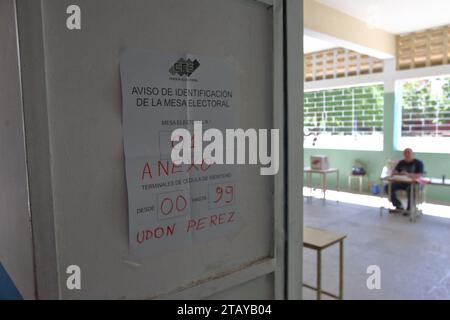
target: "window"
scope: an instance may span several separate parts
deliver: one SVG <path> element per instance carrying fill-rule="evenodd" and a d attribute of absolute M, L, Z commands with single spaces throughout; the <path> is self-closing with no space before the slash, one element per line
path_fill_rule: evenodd
<path fill-rule="evenodd" d="M 401 115 L 401 133 L 397 145 L 399 151 L 409 147 L 419 152 L 444 153 L 450 153 L 450 76 L 438 77 L 409 80 L 400 82 L 398 88 L 400 91 Z"/>
<path fill-rule="evenodd" d="M 383 128 L 384 106 L 384 88 L 383 84 L 377 84 L 375 85 L 305 92 L 304 120 L 305 134 L 304 148 L 331 149 L 362 150 L 368 150 L 379 151 L 383 150 Z"/>

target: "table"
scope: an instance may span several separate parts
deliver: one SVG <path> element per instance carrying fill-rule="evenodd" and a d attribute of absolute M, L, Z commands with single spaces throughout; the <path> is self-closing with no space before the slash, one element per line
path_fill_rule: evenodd
<path fill-rule="evenodd" d="M 304 283 L 303 286 L 317 292 L 317 300 L 320 300 L 322 294 L 329 296 L 336 299 L 342 300 L 344 292 L 343 274 L 344 266 L 344 241 L 347 235 L 339 234 L 324 230 L 306 227 L 304 230 L 304 234 L 303 247 L 317 251 L 317 280 L 316 287 Z M 340 248 L 339 261 L 339 294 L 337 295 L 327 292 L 322 289 L 321 278 L 322 250 L 339 243 Z"/>
<path fill-rule="evenodd" d="M 409 213 L 410 213 L 410 222 L 416 222 L 418 214 L 417 205 L 417 198 L 419 187 L 418 189 L 419 184 L 416 180 L 408 178 L 401 178 L 398 176 L 391 176 L 389 177 L 380 178 L 381 182 L 382 181 L 388 182 L 388 191 L 389 201 L 390 201 L 392 192 L 391 188 L 393 183 L 397 183 L 410 184 L 410 193 L 409 197 L 410 209 Z M 382 215 L 383 206 L 380 209 L 380 215 Z M 385 190 L 381 190 L 380 194 L 383 195 L 384 191 Z"/>
<path fill-rule="evenodd" d="M 305 167 L 307 168 L 304 168 L 304 173 L 308 174 L 307 185 L 310 190 L 310 197 L 308 198 L 312 199 L 312 174 L 318 174 L 322 176 L 321 181 L 322 179 L 323 200 L 325 201 L 326 199 L 327 183 L 327 175 L 335 173 L 336 175 L 336 188 L 339 193 L 339 169 L 335 168 L 331 168 L 326 170 L 321 170 L 313 169 L 309 167 Z"/>
<path fill-rule="evenodd" d="M 445 186 L 450 187 L 450 179 L 443 180 L 442 178 L 424 178 L 425 181 L 429 181 L 428 183 L 429 185 L 438 186 Z"/>

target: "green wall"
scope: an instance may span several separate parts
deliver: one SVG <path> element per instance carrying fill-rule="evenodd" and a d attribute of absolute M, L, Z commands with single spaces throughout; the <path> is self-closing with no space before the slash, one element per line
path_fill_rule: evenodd
<path fill-rule="evenodd" d="M 391 158 L 402 159 L 402 152 L 394 151 L 394 141 L 395 99 L 395 93 L 385 93 L 384 123 L 384 151 L 364 151 L 340 150 L 304 149 L 304 155 L 305 167 L 310 163 L 310 156 L 315 155 L 325 155 L 329 157 L 331 167 L 340 169 L 340 190 L 348 190 L 348 177 L 355 160 L 360 160 L 367 164 L 368 173 L 371 181 L 379 183 L 379 177 L 384 166 L 387 160 Z M 427 176 L 436 177 L 441 177 L 445 175 L 450 178 L 450 154 L 430 154 L 416 153 L 416 157 L 424 162 Z M 426 193 L 428 202 L 445 203 L 450 203 L 450 187 L 438 187 L 428 186 Z M 334 189 L 336 184 L 335 175 L 328 175 L 328 186 Z M 315 176 L 312 183 L 316 186 L 320 186 L 319 177 Z M 368 186 L 365 184 L 365 191 L 368 192 Z M 352 186 L 356 189 L 356 180 Z"/>

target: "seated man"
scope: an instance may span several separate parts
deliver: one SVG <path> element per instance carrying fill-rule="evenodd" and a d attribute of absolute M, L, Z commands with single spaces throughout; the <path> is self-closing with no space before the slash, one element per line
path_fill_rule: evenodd
<path fill-rule="evenodd" d="M 403 175 L 408 177 L 414 180 L 420 178 L 424 173 L 424 166 L 422 162 L 414 157 L 413 150 L 409 148 L 403 151 L 404 159 L 400 161 L 397 165 L 394 170 L 393 175 Z M 402 190 L 406 190 L 408 195 L 408 206 L 407 211 L 410 211 L 410 190 L 411 184 L 407 183 L 395 182 L 391 184 L 391 201 L 396 208 L 393 212 L 399 212 L 404 210 L 400 201 L 397 196 L 397 191 Z M 385 190 L 386 193 L 389 193 L 389 185 L 386 185 Z M 405 213 L 406 216 L 409 213 Z"/>

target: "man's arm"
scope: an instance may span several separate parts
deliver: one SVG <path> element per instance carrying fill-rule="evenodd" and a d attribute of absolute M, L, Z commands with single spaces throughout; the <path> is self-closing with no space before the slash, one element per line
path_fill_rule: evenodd
<path fill-rule="evenodd" d="M 421 161 L 417 161 L 417 165 L 416 168 L 415 173 L 413 173 L 409 174 L 409 177 L 413 179 L 418 179 L 422 177 L 423 177 L 424 173 L 424 166 L 422 162 Z"/>
<path fill-rule="evenodd" d="M 395 167 L 391 175 L 393 175 L 400 174 L 401 172 L 401 167 L 402 161 L 399 161 Z"/>

